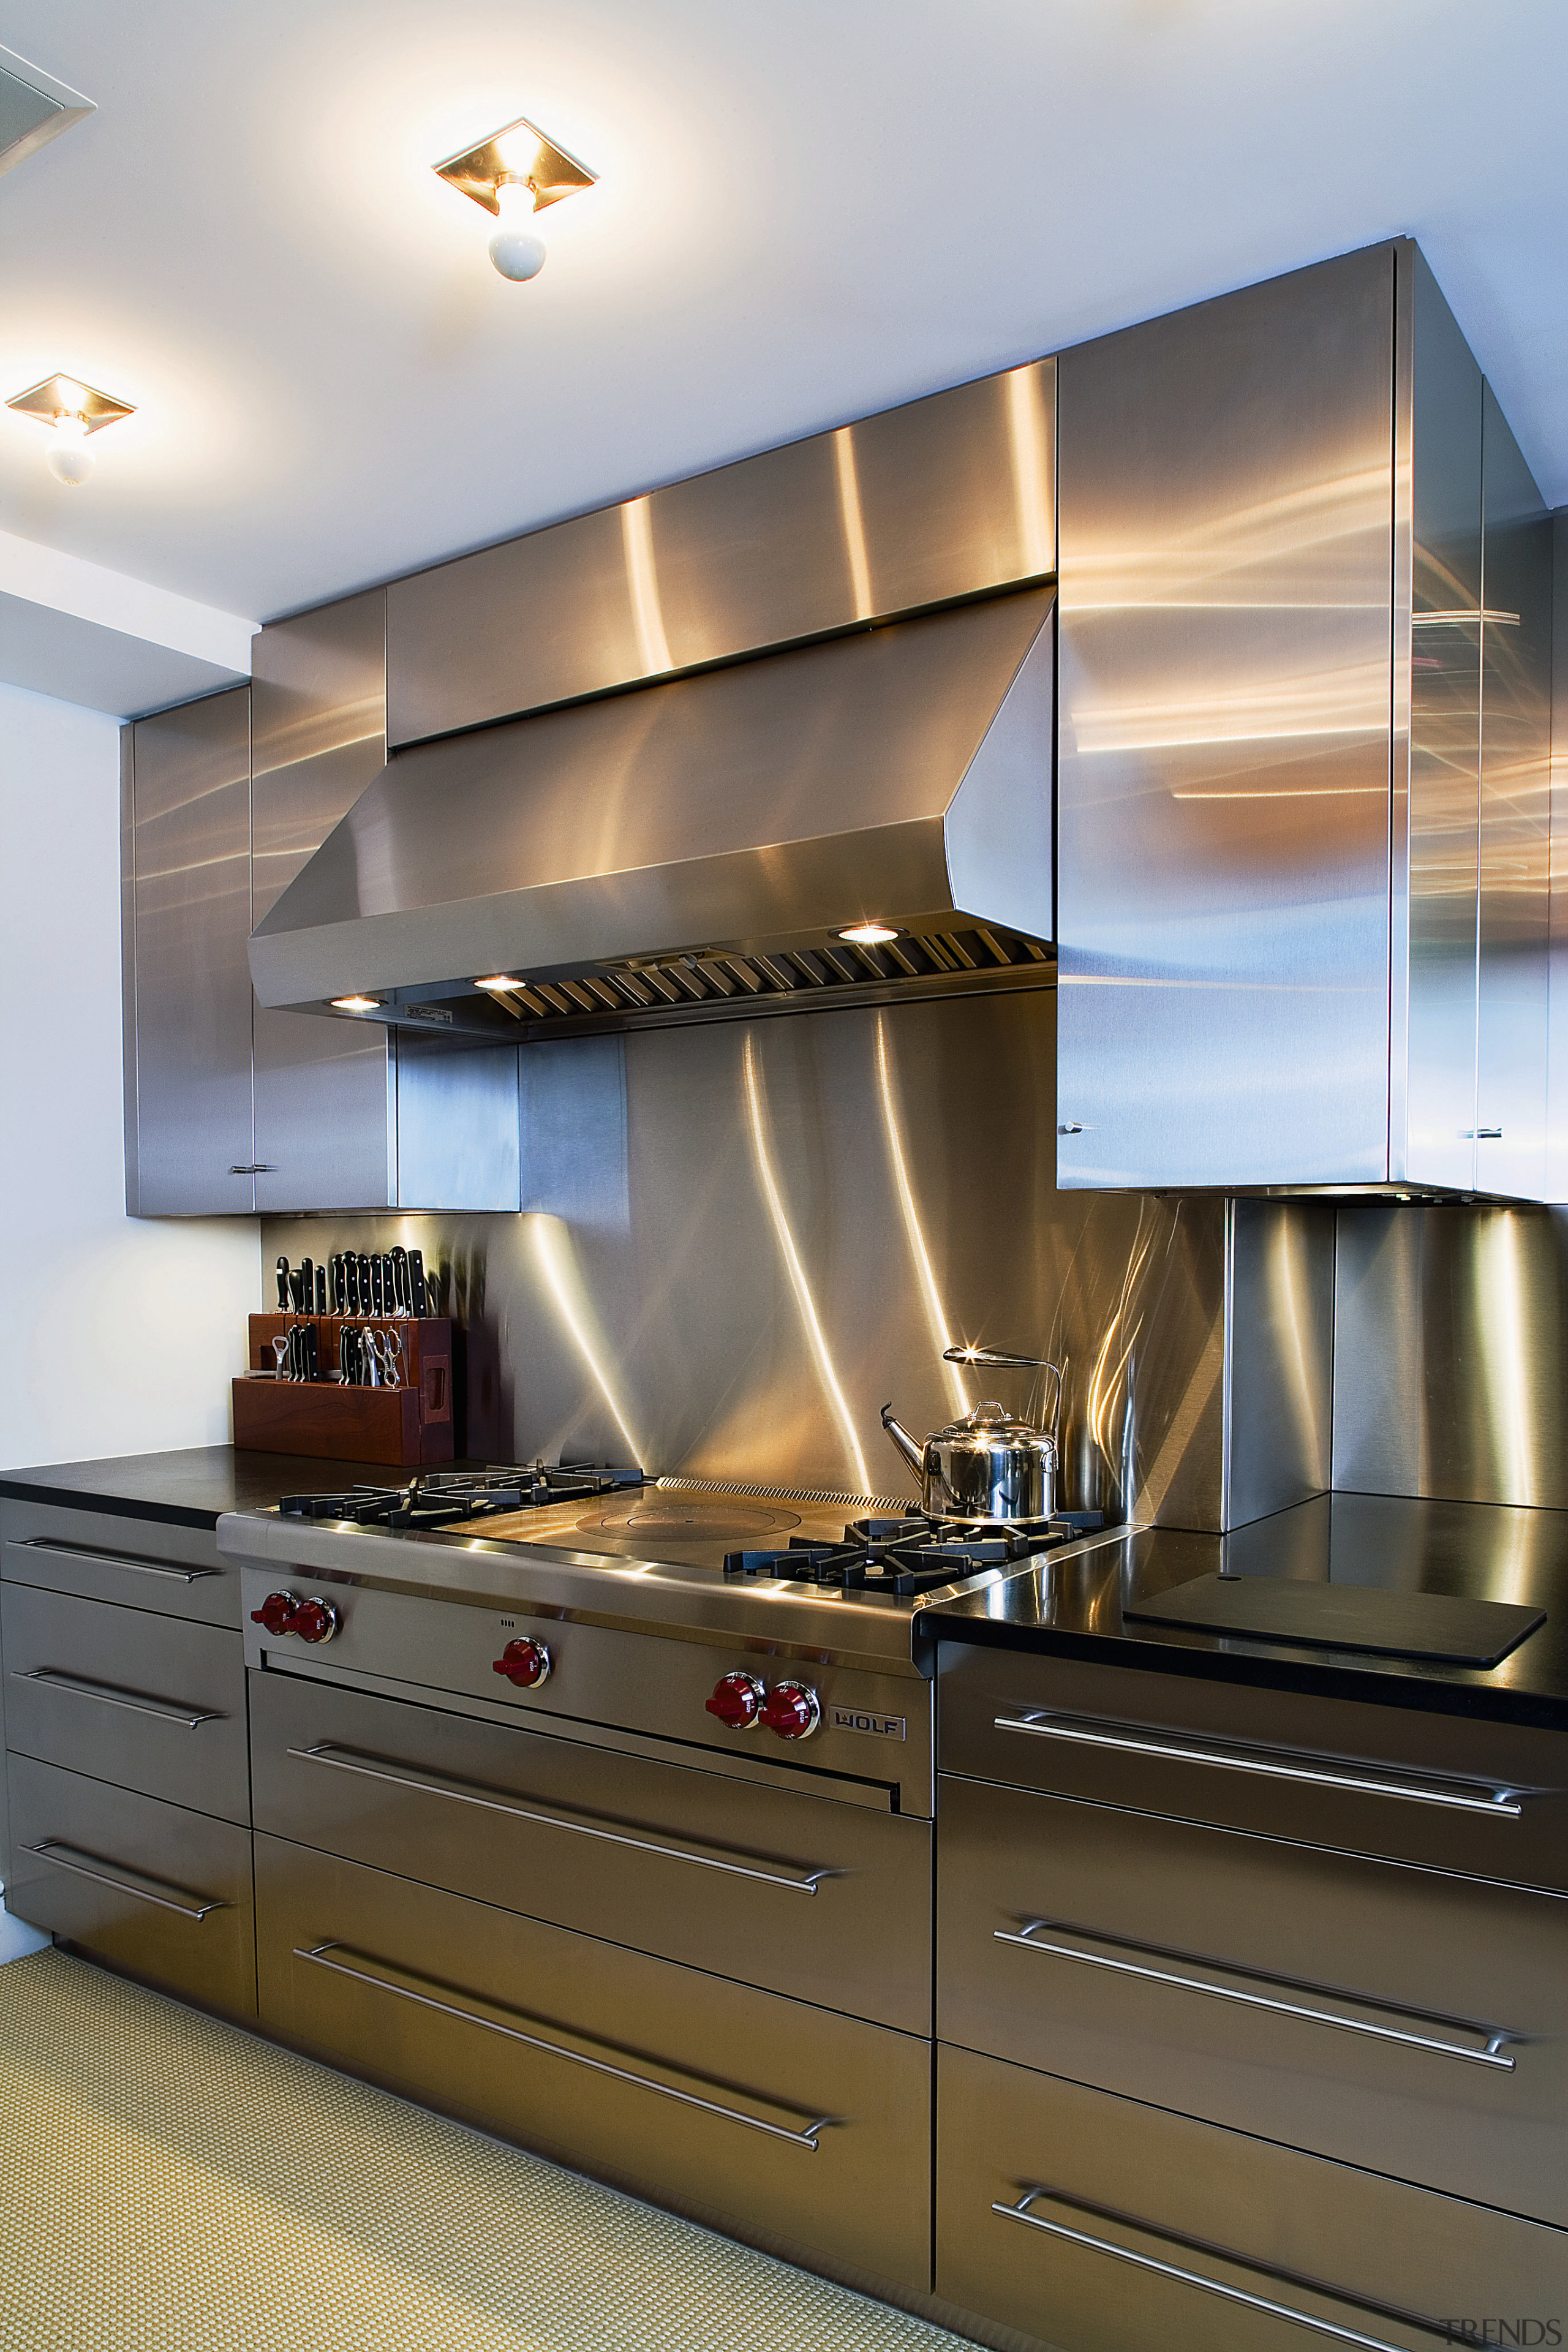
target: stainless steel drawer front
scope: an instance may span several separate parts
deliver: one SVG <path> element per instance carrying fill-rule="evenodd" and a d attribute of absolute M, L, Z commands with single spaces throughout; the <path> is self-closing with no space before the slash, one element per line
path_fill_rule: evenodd
<path fill-rule="evenodd" d="M 1516 2061 L 1505 2053 L 1507 2043 L 1525 2038 L 1501 2031 L 1477 2030 L 1484 2037 L 1477 2047 L 1308 2003 L 1287 2001 L 1274 1996 L 1141 1961 L 1096 1947 L 1089 1939 L 1064 1940 L 1063 1923 L 1037 1920 L 1019 1932 L 994 1930 L 995 1941 L 1198 1994 L 1224 2000 L 1333 2029 L 1363 2034 L 1446 2057 L 1513 2072 Z"/>
<path fill-rule="evenodd" d="M 1361 1795 L 1372 1795 L 1461 1811 L 1517 1820 L 1522 1815 L 1522 1797 L 1542 1792 L 1502 1787 L 1466 1789 L 1432 1782 L 1404 1781 L 1378 1774 L 1360 1774 L 1343 1768 L 1242 1749 L 1222 1750 L 1183 1740 L 1158 1740 L 1129 1726 L 1106 1725 L 1042 1713 L 1032 1717 L 996 1716 L 994 1728 L 1122 1754 L 1200 1766 Z"/>
<path fill-rule="evenodd" d="M 234 1565 L 220 1559 L 212 1531 L 82 1509 L 57 1508 L 6 1500 L 0 1507 L 0 1570 L 7 1580 L 118 1602 L 163 1614 L 237 1628 L 240 1622 L 240 1577 Z"/>
<path fill-rule="evenodd" d="M 189 1585 L 222 1572 L 217 1569 L 202 1567 L 183 1568 L 173 1564 L 79 1544 L 67 1544 L 40 1538 L 23 1547 L 28 1553 L 47 1559 L 53 1555 L 59 1554 L 63 1561 L 76 1561 L 108 1567 L 122 1572 L 154 1577 Z"/>
<path fill-rule="evenodd" d="M 647 2092 L 674 2100 L 729 2122 L 765 2133 L 815 2153 L 828 2118 L 781 2120 L 792 2112 L 770 2102 L 757 2113 L 720 2103 L 682 2084 L 677 2069 L 665 2070 L 675 2079 L 661 2080 L 652 2074 L 634 2071 L 619 2064 L 585 2038 L 526 2030 L 543 2023 L 492 2003 L 482 2009 L 471 1994 L 461 2002 L 441 1997 L 444 1988 L 330 1940 L 309 1948 L 295 1948 L 294 1957 L 386 1993 L 415 2001 L 418 2005 Z"/>
<path fill-rule="evenodd" d="M 103 1781 L 248 1826 L 250 1812 L 243 1644 L 237 1631 L 49 1589 L 10 1582 L 0 1587 L 0 1635 L 5 1658 L 5 1732 L 10 1749 Z"/>
<path fill-rule="evenodd" d="M 1073 2227 L 1048 2220 L 1029 2209 L 1052 2194 L 1048 2189 L 1034 2189 L 1013 2204 L 994 2202 L 991 2210 L 1005 2220 L 1021 2222 L 1069 2242 L 1185 2285 L 1342 2343 L 1363 2348 L 1363 2352 L 1406 2352 L 1385 2337 L 1374 2336 L 1310 2314 Z M 1434 2333 L 1437 2333 L 1437 2323 L 1425 2322 Z"/>
<path fill-rule="evenodd" d="M 496 1790 L 439 1774 L 396 1769 L 377 1759 L 326 1745 L 307 1748 L 289 1748 L 286 1752 L 294 1759 L 352 1772 L 403 1789 L 477 1806 L 533 1825 L 555 1828 L 595 1838 L 641 1853 L 717 1870 L 813 1896 L 824 1878 L 833 1874 L 828 1869 L 799 1874 L 769 1869 L 762 1861 L 744 1862 L 716 1853 L 706 1853 L 633 1833 L 628 1824 L 615 1828 L 566 1812 L 521 1805 Z"/>
<path fill-rule="evenodd" d="M 265 2026 L 340 2063 L 658 2200 L 670 2200 L 901 2287 L 930 2288 L 930 2042 L 262 1834 L 255 1839 L 261 2018 Z M 788 1904 L 810 1919 L 816 1906 Z"/>
<path fill-rule="evenodd" d="M 1568 2229 L 1568 1902 L 1563 1896 L 1066 1798 L 943 1777 L 939 1843 L 938 2030 L 942 2039 L 1004 2059 Z"/>
<path fill-rule="evenodd" d="M 198 1729 L 203 1724 L 225 1719 L 221 1710 L 189 1711 L 180 1706 L 50 1669 L 15 1669 L 12 1678 L 38 1683 L 52 1690 L 184 1725 L 187 1729 Z"/>
<path fill-rule="evenodd" d="M 939 2046 L 936 2293 L 953 2306 L 1068 2352 L 1119 2352 L 1155 2345 L 1163 2352 L 1287 2352 L 1308 2337 L 1413 2352 L 1436 2342 L 1481 2341 L 1479 2315 L 1492 2315 L 1489 2341 L 1552 2342 L 1539 2327 L 1510 2336 L 1498 2321 L 1553 2319 L 1568 2337 L 1568 2233 L 1503 2212 L 1061 2078 L 944 2045 Z"/>
<path fill-rule="evenodd" d="M 376 1868 L 784 1995 L 929 2037 L 931 2021 L 931 1823 L 734 1778 L 711 1768 L 705 1751 L 643 1739 L 636 1753 L 598 1747 L 592 1731 L 542 1720 L 491 1720 L 268 1670 L 250 1676 L 252 1781 L 257 1827 Z"/>
<path fill-rule="evenodd" d="M 216 1910 L 226 1907 L 222 1898 L 191 1901 L 184 1899 L 184 1892 L 122 1867 L 108 1867 L 103 1857 L 84 1853 L 55 1839 L 26 1846 L 26 1851 L 57 1866 L 199 1923 Z"/>
<path fill-rule="evenodd" d="M 171 1991 L 243 2018 L 255 2018 L 256 1979 L 250 1832 L 241 1826 L 14 1753 L 7 1759 L 10 1812 L 15 1844 L 5 1901 L 13 1915 Z"/>

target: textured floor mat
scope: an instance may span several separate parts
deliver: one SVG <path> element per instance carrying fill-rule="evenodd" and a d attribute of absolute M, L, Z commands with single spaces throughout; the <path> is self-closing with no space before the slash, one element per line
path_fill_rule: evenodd
<path fill-rule="evenodd" d="M 0 2341 L 8 2352 L 966 2352 L 957 2337 L 258 2041 L 52 1949 L 0 1969 Z"/>

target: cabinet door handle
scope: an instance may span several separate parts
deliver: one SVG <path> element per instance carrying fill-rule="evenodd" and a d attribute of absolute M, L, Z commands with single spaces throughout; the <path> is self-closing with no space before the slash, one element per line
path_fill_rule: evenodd
<path fill-rule="evenodd" d="M 411 1971 L 374 1958 L 330 1938 L 311 1948 L 294 1948 L 295 1958 L 374 1989 L 629 2084 L 815 2153 L 818 2148 L 817 2136 L 832 2118 L 821 2116 L 808 2122 L 804 2112 L 772 2102 L 756 2102 L 768 2112 L 758 2114 L 719 2103 L 694 2091 L 631 2070 L 599 2053 L 605 2046 L 556 2026 L 550 2035 L 524 2029 L 544 2022 L 496 2003 L 485 2003 L 493 2015 L 443 1996 L 448 1990 Z M 667 2072 L 680 2076 L 684 2071 L 671 2066 Z"/>
<path fill-rule="evenodd" d="M 71 1695 L 177 1723 L 192 1730 L 207 1722 L 225 1719 L 221 1711 L 187 1709 L 177 1705 L 150 1699 L 110 1685 L 102 1685 L 54 1669 L 12 1670 L 12 1678 L 30 1680 Z"/>
<path fill-rule="evenodd" d="M 1042 1714 L 1027 1717 L 994 1717 L 995 1729 L 1163 1760 L 1183 1762 L 1351 1793 L 1374 1795 L 1494 1818 L 1518 1819 L 1522 1815 L 1522 1798 L 1541 1792 L 1501 1785 L 1474 1790 L 1416 1780 L 1405 1780 L 1289 1761 L 1268 1754 L 1206 1748 L 1179 1739 L 1157 1739 L 1123 1727 L 1102 1727 L 1078 1718 Z"/>
<path fill-rule="evenodd" d="M 1016 2205 L 994 2201 L 991 2210 L 1001 2218 L 1018 2222 L 1166 2279 L 1176 2281 L 1236 2305 L 1275 2317 L 1365 2352 L 1406 2352 L 1405 2347 L 1250 2292 L 1032 2212 L 1028 2207 L 1053 2191 L 1035 2187 L 1023 2195 Z"/>
<path fill-rule="evenodd" d="M 231 1164 L 227 1171 L 232 1175 L 251 1175 L 267 1172 L 278 1172 L 277 1164 L 254 1162 Z"/>
<path fill-rule="evenodd" d="M 223 1574 L 222 1569 L 215 1567 L 181 1568 L 95 1549 L 89 1546 L 67 1544 L 46 1538 L 30 1539 L 18 1549 L 57 1553 L 123 1570 L 190 1583 L 206 1577 Z"/>
<path fill-rule="evenodd" d="M 100 1857 L 82 1852 L 58 1840 L 47 1839 L 24 1849 L 58 1868 L 92 1880 L 199 1923 L 212 1912 L 228 1906 L 226 1898 L 197 1898 L 195 1902 L 179 1899 L 182 1892 L 145 1874 L 108 1869 Z"/>
<path fill-rule="evenodd" d="M 534 1824 L 563 1829 L 650 1854 L 706 1867 L 794 1892 L 815 1895 L 821 1881 L 837 1874 L 826 1867 L 802 1873 L 777 1869 L 760 1857 L 734 1858 L 666 1843 L 632 1832 L 628 1825 L 610 1825 L 525 1803 L 479 1784 L 391 1764 L 327 1741 L 306 1748 L 289 1748 L 286 1752 L 291 1759 L 329 1767 L 410 1790 L 470 1804 Z"/>
<path fill-rule="evenodd" d="M 1176 1969 L 1113 1956 L 1078 1943 L 1058 1940 L 1065 1932 L 1059 1923 L 1036 1919 L 1018 1932 L 994 1930 L 994 1939 L 1016 1947 L 1284 2016 L 1502 2071 L 1515 2072 L 1516 2061 L 1503 2051 L 1507 2042 L 1521 2038 L 1503 2029 L 1476 2028 L 1482 2040 L 1479 2047 L 1219 1983 Z M 1037 1931 L 1051 1929 L 1051 1937 Z"/>

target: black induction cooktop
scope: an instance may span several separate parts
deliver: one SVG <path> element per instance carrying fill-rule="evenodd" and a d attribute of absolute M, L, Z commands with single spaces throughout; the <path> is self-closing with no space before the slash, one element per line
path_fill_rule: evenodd
<path fill-rule="evenodd" d="M 1346 1650 L 1483 1667 L 1493 1667 L 1545 1622 L 1546 1610 L 1520 1603 L 1443 1593 L 1383 1589 L 1364 1585 L 1280 1580 L 1262 1577 L 1206 1574 L 1172 1590 L 1123 1603 L 1123 1618 L 1325 1649 Z"/>

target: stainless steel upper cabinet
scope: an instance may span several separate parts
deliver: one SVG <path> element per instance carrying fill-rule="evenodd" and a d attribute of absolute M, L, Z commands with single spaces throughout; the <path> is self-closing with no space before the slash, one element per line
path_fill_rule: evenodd
<path fill-rule="evenodd" d="M 1484 393 L 1482 460 L 1484 524 L 1481 633 L 1481 794 L 1476 1119 L 1477 1189 L 1489 1193 L 1538 1199 L 1546 1197 L 1546 1091 L 1551 810 L 1552 522 L 1489 384 Z"/>
<path fill-rule="evenodd" d="M 205 1213 L 252 1210 L 251 987 L 246 953 L 250 888 L 248 688 L 239 688 L 135 723 L 124 780 L 129 804 L 121 835 L 130 858 L 124 907 L 131 929 L 126 958 L 127 1066 L 135 1087 L 127 1102 L 127 1206 L 133 1215 Z"/>
<path fill-rule="evenodd" d="M 248 929 L 253 929 L 385 762 L 385 591 L 376 590 L 264 629 L 256 641 L 252 690 L 253 861 Z M 395 1063 L 391 1034 L 384 1024 L 279 1012 L 258 1004 L 254 1014 L 257 1207 L 265 1212 L 387 1207 L 396 1202 Z"/>
<path fill-rule="evenodd" d="M 1387 1160 L 1390 699 L 1394 260 L 1386 247 L 1307 270 L 1072 350 L 1058 359 L 1060 586 L 1058 789 L 1058 1183 L 1087 1187 L 1210 1186 L 1380 1180 Z"/>
<path fill-rule="evenodd" d="M 1540 1198 L 1545 1181 L 1551 545 L 1536 488 L 1424 257 L 1400 239 L 1068 352 L 1058 362 L 1060 586 L 1058 1181 L 1068 1186 L 1392 1184 Z"/>
<path fill-rule="evenodd" d="M 1056 566 L 1054 363 L 1048 357 L 731 465 L 394 583 L 388 592 L 388 737 L 395 747 L 442 734 L 1051 575 Z"/>

